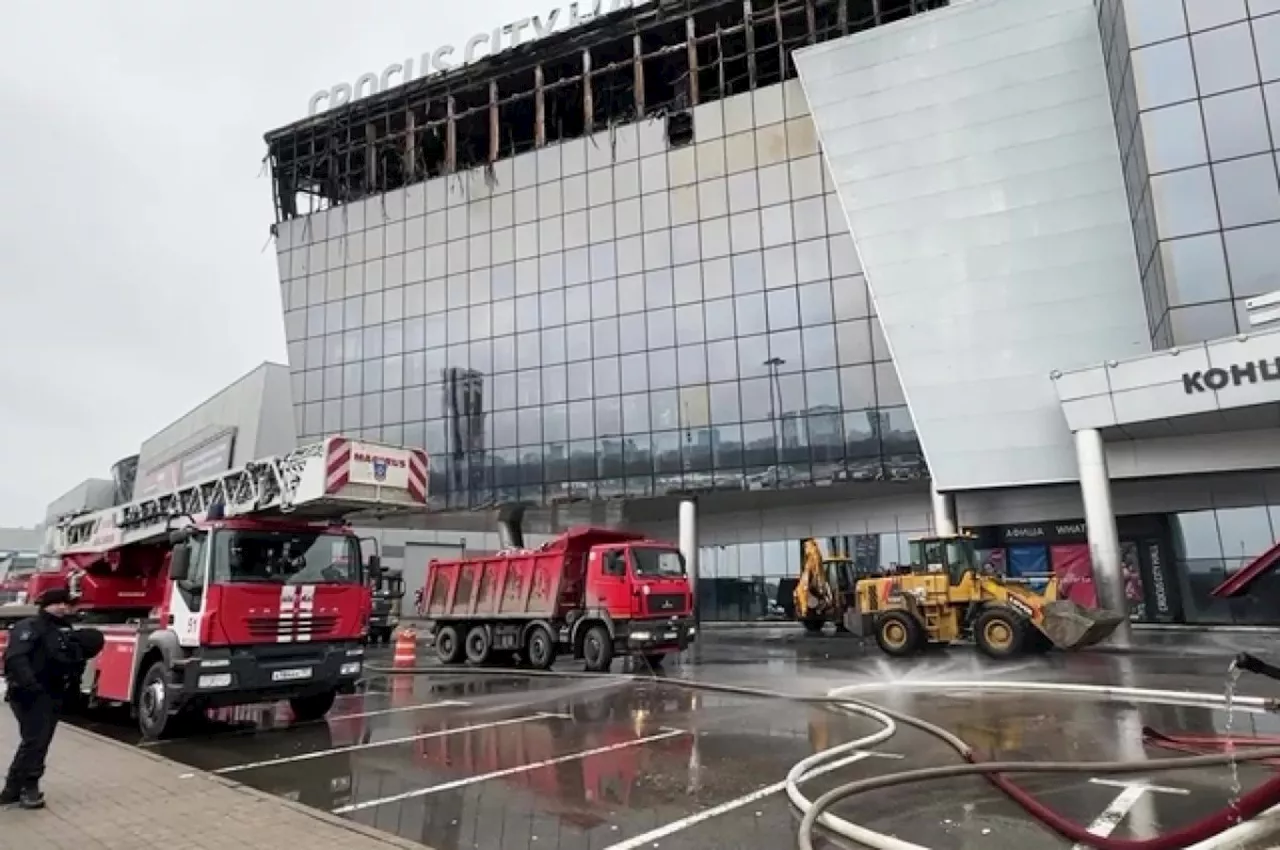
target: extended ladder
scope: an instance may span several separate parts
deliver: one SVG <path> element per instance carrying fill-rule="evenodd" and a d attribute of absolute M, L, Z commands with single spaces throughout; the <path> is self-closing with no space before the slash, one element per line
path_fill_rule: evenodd
<path fill-rule="evenodd" d="M 428 457 L 420 450 L 354 442 L 344 437 L 330 437 L 280 456 L 266 458 L 173 490 L 111 508 L 66 516 L 50 528 L 50 554 L 100 551 L 136 543 L 154 542 L 164 538 L 174 527 L 175 519 L 201 520 L 214 505 L 220 505 L 222 516 L 278 515 L 296 512 L 309 518 L 338 518 L 359 510 L 425 510 Z M 387 473 L 393 467 L 399 476 L 392 480 Z"/>

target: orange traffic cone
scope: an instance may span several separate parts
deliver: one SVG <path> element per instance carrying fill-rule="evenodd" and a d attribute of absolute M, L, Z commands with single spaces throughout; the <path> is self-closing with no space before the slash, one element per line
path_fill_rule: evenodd
<path fill-rule="evenodd" d="M 404 628 L 397 631 L 393 653 L 393 668 L 412 668 L 416 662 L 417 634 L 412 628 Z M 392 707 L 399 707 L 409 704 L 412 700 L 414 684 L 413 676 L 406 673 L 390 675 L 390 690 Z"/>
<path fill-rule="evenodd" d="M 397 631 L 393 654 L 393 667 L 413 667 L 416 662 L 417 636 L 415 631 L 410 628 L 404 628 Z"/>

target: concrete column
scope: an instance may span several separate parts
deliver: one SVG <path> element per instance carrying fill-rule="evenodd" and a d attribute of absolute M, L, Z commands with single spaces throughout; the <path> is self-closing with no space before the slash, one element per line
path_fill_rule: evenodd
<path fill-rule="evenodd" d="M 936 484 L 931 482 L 931 495 L 934 531 L 937 536 L 949 536 L 956 535 L 958 531 L 955 498 L 953 494 L 940 493 L 937 489 Z"/>
<path fill-rule="evenodd" d="M 1074 434 L 1088 539 L 1091 555 L 1095 588 L 1100 606 L 1119 613 L 1128 611 L 1122 562 L 1114 511 L 1112 505 L 1109 475 L 1102 437 L 1097 429 L 1082 429 Z M 1132 642 L 1132 631 L 1127 615 L 1111 640 L 1114 645 L 1128 647 Z"/>
<path fill-rule="evenodd" d="M 697 524 L 697 504 L 695 500 L 689 499 L 681 502 L 679 508 L 679 548 L 684 558 L 693 598 L 694 622 L 700 623 L 698 592 L 699 560 L 699 538 Z"/>

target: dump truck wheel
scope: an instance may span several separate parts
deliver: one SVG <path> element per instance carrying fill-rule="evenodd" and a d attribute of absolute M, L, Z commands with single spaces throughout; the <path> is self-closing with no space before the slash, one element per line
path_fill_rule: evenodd
<path fill-rule="evenodd" d="M 435 648 L 437 656 L 441 663 L 447 665 L 455 665 L 461 662 L 463 658 L 463 651 L 461 638 L 456 627 L 452 626 L 445 626 L 438 631 L 435 636 Z"/>
<path fill-rule="evenodd" d="M 875 633 L 876 641 L 882 651 L 891 656 L 901 657 L 913 654 L 921 648 L 925 641 L 924 632 L 919 622 L 910 614 L 900 611 L 891 611 L 880 615 L 875 622 Z"/>
<path fill-rule="evenodd" d="M 586 633 L 583 644 L 583 654 L 588 672 L 607 673 L 611 667 L 614 653 L 612 641 L 606 628 L 602 625 L 593 625 Z"/>
<path fill-rule="evenodd" d="M 482 666 L 488 663 L 492 655 L 492 643 L 488 629 L 483 626 L 474 626 L 467 633 L 465 644 L 465 653 L 467 661 L 471 664 L 477 666 Z"/>
<path fill-rule="evenodd" d="M 527 637 L 524 655 L 531 667 L 537 670 L 547 670 L 551 668 L 556 658 L 556 646 L 551 634 L 548 629 L 539 625 L 532 628 Z"/>
<path fill-rule="evenodd" d="M 1000 659 L 1016 656 L 1022 652 L 1026 643 L 1027 633 L 1027 624 L 1026 620 L 1010 610 L 998 607 L 991 607 L 984 610 L 978 617 L 974 625 L 974 636 L 979 650 L 990 657 Z"/>

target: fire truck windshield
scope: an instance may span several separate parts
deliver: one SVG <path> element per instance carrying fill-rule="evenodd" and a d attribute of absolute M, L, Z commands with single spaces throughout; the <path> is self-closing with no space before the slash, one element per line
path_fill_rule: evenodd
<path fill-rule="evenodd" d="M 346 535 L 314 532 L 227 531 L 215 532 L 212 571 L 214 583 L 252 582 L 286 584 L 357 583 L 361 581 L 360 549 L 357 539 Z"/>
<path fill-rule="evenodd" d="M 679 577 L 685 575 L 685 569 L 684 560 L 680 552 L 674 550 L 645 547 L 633 548 L 634 572 L 637 576 L 646 577 Z"/>

